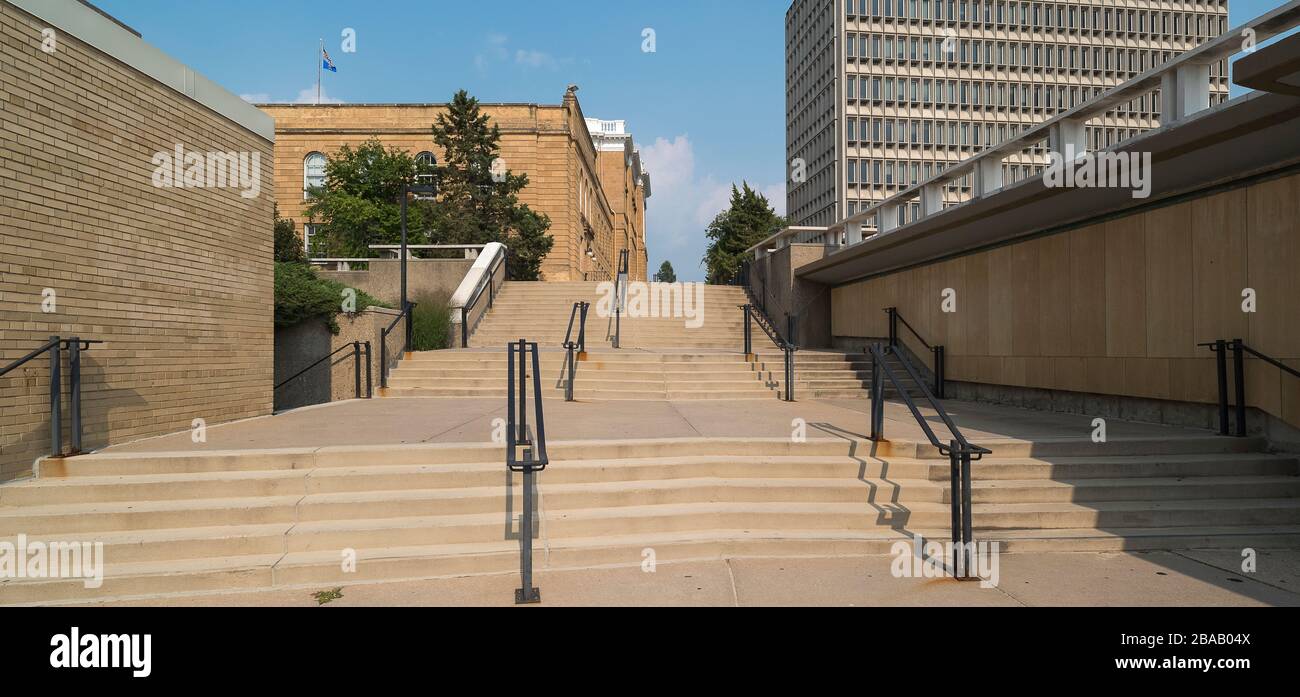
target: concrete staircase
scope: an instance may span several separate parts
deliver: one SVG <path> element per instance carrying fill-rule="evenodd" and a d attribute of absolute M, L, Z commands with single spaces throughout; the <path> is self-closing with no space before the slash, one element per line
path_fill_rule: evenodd
<path fill-rule="evenodd" d="M 871 355 L 823 350 L 799 350 L 795 356 L 795 399 L 829 399 L 840 398 L 869 399 L 872 362 Z M 765 382 L 774 386 L 779 390 L 784 387 L 784 360 L 782 352 L 771 348 L 758 351 L 758 366 Z M 908 393 L 916 398 L 921 395 L 920 389 L 908 375 L 896 356 L 890 353 L 886 358 L 891 370 Z M 884 388 L 886 398 L 897 396 L 897 391 L 892 383 L 885 379 Z M 928 373 L 922 373 L 922 379 L 930 379 Z"/>
<path fill-rule="evenodd" d="M 621 350 L 612 349 L 614 318 L 600 316 L 599 284 L 592 282 L 547 283 L 507 282 L 471 338 L 471 349 L 413 353 L 392 372 L 384 397 L 506 397 L 506 345 L 521 338 L 537 342 L 543 352 L 540 364 L 547 398 L 562 398 L 568 378 L 563 344 L 574 302 L 591 302 L 587 326 L 587 359 L 577 365 L 574 397 L 579 400 L 776 399 L 775 384 L 765 380 L 759 367 L 743 360 L 743 313 L 738 307 L 746 302 L 744 288 L 704 286 L 702 303 L 693 295 L 688 306 L 699 313 L 693 329 L 686 317 L 622 317 L 621 322 Z M 766 336 L 756 329 L 755 341 L 772 347 Z"/>
<path fill-rule="evenodd" d="M 573 304 L 582 301 L 592 303 L 587 326 L 587 345 L 590 350 L 611 346 L 615 325 L 613 316 L 599 316 L 600 301 L 599 284 L 594 282 L 543 283 L 509 282 L 503 286 L 492 307 L 471 337 L 469 346 L 496 348 L 523 337 L 547 347 L 559 347 L 563 342 Z M 700 313 L 694 321 L 674 314 L 671 309 L 659 312 L 659 316 L 625 316 L 621 318 L 621 347 L 625 349 L 646 348 L 663 349 L 728 350 L 740 353 L 743 348 L 743 314 L 739 307 L 747 302 L 744 288 L 717 286 L 704 286 L 702 303 L 692 296 L 688 305 Z M 759 333 L 755 340 L 766 337 Z"/>
<path fill-rule="evenodd" d="M 87 590 L 79 579 L 0 579 L 0 604 L 26 604 L 286 587 L 312 589 L 367 582 L 507 572 L 517 569 L 520 480 L 506 473 L 501 446 L 486 444 L 174 454 L 100 454 L 43 462 L 37 479 L 0 486 L 0 543 L 24 534 L 34 541 L 102 541 L 107 565 L 103 587 Z M 653 549 L 659 562 L 737 556 L 802 556 L 888 553 L 892 544 L 917 533 L 944 540 L 949 522 L 948 465 L 933 448 L 898 441 L 879 445 L 827 437 L 813 440 L 706 439 L 550 443 L 551 466 L 539 476 L 538 569 L 640 564 L 643 550 Z M 996 453 L 975 465 L 973 504 L 977 540 L 1002 540 L 1004 551 L 1293 546 L 1300 541 L 1300 480 L 1295 457 L 1262 453 L 1260 441 L 1204 436 L 1141 440 L 984 442 Z M 349 552 L 357 554 L 355 573 L 343 570 Z"/>
<path fill-rule="evenodd" d="M 776 399 L 776 393 L 761 378 L 760 372 L 739 353 L 653 353 L 633 350 L 619 351 L 606 350 L 589 352 L 587 359 L 576 364 L 575 400 L 695 400 Z M 388 389 L 381 392 L 384 397 L 506 397 L 507 356 L 504 351 L 470 351 L 415 352 L 390 375 Z M 564 350 L 543 351 L 539 361 L 546 399 L 562 399 L 568 378 Z"/>

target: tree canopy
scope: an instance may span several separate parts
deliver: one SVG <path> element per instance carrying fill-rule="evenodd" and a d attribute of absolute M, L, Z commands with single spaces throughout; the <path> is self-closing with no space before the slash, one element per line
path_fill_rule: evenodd
<path fill-rule="evenodd" d="M 706 234 L 710 241 L 703 260 L 709 284 L 729 284 L 735 279 L 743 262 L 754 257 L 746 250 L 787 226 L 786 219 L 776 214 L 766 197 L 749 187 L 747 183 L 742 183 L 742 188 L 738 189 L 733 185 L 730 207 L 718 215 L 707 229 Z"/>
<path fill-rule="evenodd" d="M 677 278 L 674 269 L 670 261 L 665 260 L 661 265 L 658 271 L 654 276 L 654 281 L 662 283 L 677 283 Z"/>
<path fill-rule="evenodd" d="M 510 278 L 534 281 L 539 275 L 541 260 L 553 247 L 549 219 L 519 201 L 518 194 L 529 184 L 527 175 L 513 173 L 499 156 L 500 131 L 480 109 L 478 101 L 461 90 L 432 127 L 432 140 L 442 151 L 441 163 L 419 163 L 412 154 L 396 148 L 386 148 L 375 138 L 355 148 L 346 145 L 327 159 L 325 186 L 310 192 L 313 200 L 306 213 L 314 222 L 321 256 L 370 257 L 369 244 L 399 244 L 401 235 L 400 204 L 404 185 L 433 181 L 438 191 L 435 201 L 408 200 L 408 243 L 413 244 L 484 244 L 497 241 L 510 247 Z"/>

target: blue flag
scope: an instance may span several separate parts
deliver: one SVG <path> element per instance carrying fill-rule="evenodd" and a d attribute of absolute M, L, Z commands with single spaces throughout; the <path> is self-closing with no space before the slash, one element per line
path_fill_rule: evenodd
<path fill-rule="evenodd" d="M 338 72 L 336 67 L 330 58 L 326 50 L 322 49 L 323 59 L 323 65 L 322 67 L 326 70 L 337 73 Z"/>

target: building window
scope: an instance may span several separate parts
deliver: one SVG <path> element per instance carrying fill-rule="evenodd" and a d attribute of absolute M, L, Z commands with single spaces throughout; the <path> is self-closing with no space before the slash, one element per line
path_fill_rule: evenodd
<path fill-rule="evenodd" d="M 303 227 L 303 234 L 304 252 L 308 258 L 312 258 L 312 240 L 316 233 L 316 226 L 311 224 L 305 224 Z"/>
<path fill-rule="evenodd" d="M 311 198 L 311 189 L 324 188 L 326 181 L 326 167 L 327 159 L 324 154 L 317 152 L 312 152 L 305 158 L 304 169 L 304 199 Z"/>

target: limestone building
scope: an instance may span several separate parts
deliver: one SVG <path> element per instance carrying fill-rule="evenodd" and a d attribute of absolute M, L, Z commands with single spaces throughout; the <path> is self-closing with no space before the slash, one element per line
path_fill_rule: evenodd
<path fill-rule="evenodd" d="M 786 17 L 787 159 L 803 165 L 787 169 L 788 210 L 793 225 L 830 225 L 923 180 L 957 162 L 1176 57 L 1227 31 L 1228 0 L 1088 0 L 1080 2 L 1046 2 L 1011 0 L 793 0 Z M 1120 106 L 1088 126 L 1088 146 L 1101 149 L 1159 125 L 1160 106 L 1153 97 Z M 1032 155 L 1006 162 L 1004 180 L 1016 180 L 1037 172 L 1041 162 Z M 1212 105 L 1222 102 L 1229 94 L 1223 64 L 1212 66 Z M 962 200 L 963 191 L 953 191 L 948 201 Z"/>
<path fill-rule="evenodd" d="M 611 280 L 622 249 L 628 248 L 634 269 L 644 278 L 645 260 L 644 200 L 650 196 L 649 178 L 622 123 L 585 119 L 574 88 L 569 89 L 559 104 L 480 104 L 482 110 L 501 131 L 500 156 L 511 171 L 529 175 L 529 186 L 519 195 L 522 202 L 550 218 L 554 247 L 541 266 L 543 281 Z M 309 188 L 324 185 L 326 159 L 346 144 L 355 147 L 374 137 L 386 146 L 406 149 L 417 157 L 439 161 L 442 155 L 432 136 L 432 128 L 446 104 L 365 104 L 261 105 L 276 120 L 275 193 L 281 215 L 293 219 L 308 240 L 312 231 L 311 221 L 304 216 Z M 592 133 L 588 124 L 618 124 L 613 132 Z"/>

